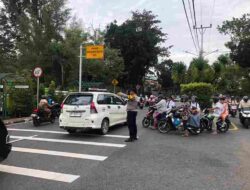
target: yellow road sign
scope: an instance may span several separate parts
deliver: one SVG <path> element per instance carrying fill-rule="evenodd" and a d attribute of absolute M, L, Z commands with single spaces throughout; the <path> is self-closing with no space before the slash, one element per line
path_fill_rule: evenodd
<path fill-rule="evenodd" d="M 113 79 L 112 82 L 113 85 L 116 86 L 117 86 L 119 82 L 117 81 L 119 80 Z"/>
<path fill-rule="evenodd" d="M 104 46 L 102 45 L 88 45 L 90 46 L 86 46 L 86 59 L 104 59 Z"/>

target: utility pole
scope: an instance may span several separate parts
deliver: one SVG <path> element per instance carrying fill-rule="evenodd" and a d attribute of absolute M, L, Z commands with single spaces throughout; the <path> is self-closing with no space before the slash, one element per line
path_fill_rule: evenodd
<path fill-rule="evenodd" d="M 199 31 L 201 35 L 201 43 L 199 55 L 200 58 L 203 58 L 203 52 L 204 54 L 203 45 L 203 40 L 206 29 L 211 28 L 212 28 L 212 24 L 209 25 L 211 26 L 207 26 L 205 27 L 202 25 L 199 27 L 194 26 L 193 28 L 196 30 L 200 30 Z"/>

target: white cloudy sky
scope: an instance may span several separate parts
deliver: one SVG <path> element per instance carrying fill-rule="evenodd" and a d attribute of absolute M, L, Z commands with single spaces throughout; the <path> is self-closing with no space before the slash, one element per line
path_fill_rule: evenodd
<path fill-rule="evenodd" d="M 191 37 L 187 23 L 183 7 L 182 0 L 68 0 L 68 5 L 72 10 L 74 15 L 81 19 L 85 26 L 88 27 L 91 25 L 98 27 L 104 28 L 107 24 L 116 19 L 120 23 L 121 23 L 131 16 L 131 11 L 140 10 L 144 9 L 153 11 L 154 14 L 158 15 L 159 20 L 161 20 L 161 26 L 168 35 L 168 39 L 166 42 L 166 46 L 172 45 L 174 46 L 171 50 L 171 58 L 175 61 L 183 61 L 188 64 L 193 56 L 183 52 L 186 51 L 196 53 Z M 219 25 L 225 20 L 234 17 L 239 17 L 245 13 L 250 13 L 250 0 L 195 0 L 197 19 L 197 25 L 201 25 L 201 23 L 205 26 L 211 23 L 214 26 L 205 33 L 204 42 L 204 51 L 209 52 L 219 49 L 222 52 L 209 55 L 206 58 L 213 62 L 219 54 L 227 50 L 223 44 L 228 40 L 228 37 L 219 34 L 216 28 Z M 187 8 L 188 8 L 188 0 L 185 0 Z M 214 1 L 214 9 L 212 9 L 213 5 Z"/>

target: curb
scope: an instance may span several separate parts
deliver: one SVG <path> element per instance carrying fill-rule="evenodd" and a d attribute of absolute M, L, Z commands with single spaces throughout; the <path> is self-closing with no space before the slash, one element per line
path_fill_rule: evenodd
<path fill-rule="evenodd" d="M 14 121 L 7 121 L 9 120 L 5 121 L 4 122 L 5 125 L 9 125 L 17 123 L 24 123 L 28 122 L 32 120 L 31 118 L 24 118 L 26 119 L 22 119 Z"/>

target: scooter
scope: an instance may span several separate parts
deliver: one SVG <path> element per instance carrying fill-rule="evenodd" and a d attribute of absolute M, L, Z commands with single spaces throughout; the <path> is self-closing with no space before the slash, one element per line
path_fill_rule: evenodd
<path fill-rule="evenodd" d="M 196 123 L 194 122 L 196 121 L 192 122 L 189 121 L 193 119 L 193 117 L 185 111 L 186 110 L 182 108 L 178 110 L 174 109 L 173 109 L 168 113 L 167 114 L 166 119 L 164 120 L 159 121 L 158 126 L 158 128 L 159 132 L 163 133 L 167 133 L 173 130 L 177 130 L 182 131 L 187 130 L 192 134 L 197 135 L 201 133 L 202 132 L 200 126 L 200 124 L 198 124 L 198 126 L 193 125 L 190 123 Z"/>
<path fill-rule="evenodd" d="M 57 110 L 54 105 L 52 105 L 51 110 L 51 115 L 49 116 L 48 117 L 44 110 L 39 109 L 35 109 L 32 114 L 31 116 L 33 121 L 33 125 L 37 127 L 38 125 L 39 127 L 41 123 L 48 122 L 54 123 L 55 121 L 56 116 L 57 118 Z"/>
<path fill-rule="evenodd" d="M 232 117 L 235 117 L 237 114 L 237 107 L 239 107 L 235 104 L 233 104 L 229 106 L 229 112 Z"/>
<path fill-rule="evenodd" d="M 228 115 L 225 119 L 224 121 L 221 117 L 220 117 L 216 123 L 217 129 L 219 132 L 224 133 L 228 131 L 231 124 L 230 119 L 229 121 L 229 117 Z"/>
<path fill-rule="evenodd" d="M 210 114 L 209 110 L 208 109 L 204 109 L 202 113 L 203 113 L 202 118 L 201 116 L 200 123 L 201 129 L 202 131 L 206 130 L 210 132 L 212 131 L 212 128 L 214 116 Z"/>
<path fill-rule="evenodd" d="M 240 121 L 244 126 L 244 127 L 248 129 L 250 126 L 250 107 L 248 108 L 242 108 L 240 111 L 239 115 Z"/>
<path fill-rule="evenodd" d="M 138 103 L 140 109 L 143 109 L 144 105 L 144 101 L 143 100 Z"/>
<path fill-rule="evenodd" d="M 12 145 L 9 140 L 10 139 L 8 133 L 8 132 L 5 125 L 1 119 L 0 120 L 0 162 L 1 162 L 6 159 L 11 151 L 12 147 Z"/>
<path fill-rule="evenodd" d="M 148 128 L 148 127 L 153 125 L 154 121 L 153 115 L 156 109 L 153 107 L 149 107 L 149 111 L 147 112 L 146 117 L 144 117 L 142 121 L 142 125 L 144 128 Z"/>
<path fill-rule="evenodd" d="M 158 123 L 158 128 L 159 132 L 164 133 L 169 133 L 170 131 L 177 130 L 184 130 L 183 125 L 181 118 L 182 118 L 180 113 L 177 109 L 173 109 L 168 112 L 167 113 L 165 118 L 160 120 Z"/>

